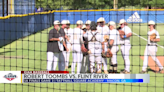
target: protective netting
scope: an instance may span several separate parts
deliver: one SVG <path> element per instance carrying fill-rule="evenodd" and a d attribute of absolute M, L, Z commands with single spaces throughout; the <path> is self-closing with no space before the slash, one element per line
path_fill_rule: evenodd
<path fill-rule="evenodd" d="M 117 70 L 118 74 L 125 69 L 132 74 L 139 74 L 144 70 L 143 66 L 148 66 L 146 73 L 150 74 L 150 83 L 145 83 L 141 84 L 137 83 L 125 83 L 127 84 L 119 83 L 104 84 L 102 83 L 60 83 L 49 83 L 11 84 L 0 84 L 0 92 L 65 92 L 164 92 L 164 76 L 162 73 L 158 73 L 160 63 L 163 67 L 164 56 L 163 58 L 164 51 L 163 28 L 164 19 L 163 21 L 163 9 L 140 9 L 145 7 L 158 8 L 162 8 L 164 0 L 140 0 L 140 3 L 138 0 L 122 2 L 126 0 L 119 0 L 114 3 L 113 0 L 68 0 L 36 0 L 35 3 L 31 1 L 25 0 L 22 2 L 20 1 L 17 8 L 17 4 L 10 3 L 9 6 L 15 6 L 15 12 L 7 11 L 16 14 L 27 14 L 27 15 L 18 16 L 0 17 L 0 71 L 47 71 L 47 56 L 48 58 L 47 50 L 48 46 L 47 45 L 49 37 L 50 30 L 54 28 L 54 21 L 58 19 L 60 23 L 64 20 L 70 20 L 70 27 L 72 30 L 77 27 L 77 21 L 82 20 L 85 24 L 87 20 L 96 21 L 102 16 L 105 20 L 105 25 L 108 27 L 107 23 L 110 21 L 114 21 L 116 23 L 116 27 L 118 27 L 121 19 L 125 19 L 128 24 L 127 26 L 131 29 L 132 36 L 130 36 L 130 44 L 126 44 L 125 38 L 127 40 L 129 29 L 125 37 L 122 44 L 117 46 L 120 48 L 116 56 L 117 56 Z M 150 20 L 155 22 L 155 27 L 157 36 L 155 40 L 150 41 L 148 33 L 151 34 L 149 31 L 150 25 L 154 25 Z M 5 9 L 0 8 L 0 16 L 7 16 L 6 9 L 6 4 L 2 3 L 7 1 L 0 0 L 0 6 L 2 5 Z M 72 72 L 71 68 L 73 61 L 73 55 L 71 50 L 69 58 L 68 69 L 64 69 L 67 71 Z M 40 13 L 29 14 L 35 12 L 34 5 L 38 8 L 43 8 L 47 11 L 48 10 L 53 10 L 55 11 Z M 109 70 L 111 66 L 110 59 L 107 59 L 107 70 Z M 154 58 L 149 57 L 147 64 L 143 57 L 150 55 Z M 79 58 L 83 58 L 83 55 L 75 55 L 74 57 L 79 56 Z M 148 44 L 154 42 L 152 41 L 160 41 L 155 44 Z M 104 74 L 104 63 L 102 69 L 102 74 Z M 77 71 L 78 64 L 75 68 L 75 74 Z M 114 10 L 110 10 L 114 7 L 119 9 Z M 76 48 L 77 50 L 79 49 L 75 45 L 72 49 Z M 69 10 L 58 10 L 60 9 L 71 9 Z M 72 41 L 72 44 L 77 44 L 76 42 Z M 137 9 L 133 9 L 136 4 Z M 71 35 L 75 35 L 74 34 L 75 29 Z M 110 32 L 108 36 L 112 36 Z M 55 47 L 52 49 L 56 49 L 59 47 Z M 125 51 L 123 55 L 121 51 Z M 128 63 L 127 59 L 129 59 L 130 63 Z M 82 33 L 77 34 L 82 36 Z M 56 69 L 58 71 L 58 64 Z M 117 5 L 112 7 L 113 4 Z M 13 0 L 8 0 L 11 2 Z M 75 54 L 78 52 L 73 52 Z M 78 62 L 81 63 L 82 60 Z M 125 64 L 127 65 L 125 68 Z M 75 9 L 77 10 L 70 10 Z M 125 22 L 121 23 L 124 24 Z"/>

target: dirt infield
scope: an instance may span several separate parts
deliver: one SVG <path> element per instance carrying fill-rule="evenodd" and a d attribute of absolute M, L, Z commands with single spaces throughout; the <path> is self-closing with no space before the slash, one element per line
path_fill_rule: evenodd
<path fill-rule="evenodd" d="M 148 61 L 149 59 L 148 65 L 151 70 L 155 72 L 159 71 L 159 67 L 158 67 L 153 59 L 149 56 L 149 57 Z M 157 56 L 158 59 L 162 65 L 163 67 L 164 65 L 164 56 Z M 144 60 L 144 56 L 139 57 L 143 60 Z M 163 73 L 164 73 L 164 72 L 163 71 Z"/>

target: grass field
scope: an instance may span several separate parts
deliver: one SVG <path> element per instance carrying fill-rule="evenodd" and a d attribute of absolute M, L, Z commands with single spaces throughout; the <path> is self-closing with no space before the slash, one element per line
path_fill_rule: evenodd
<path fill-rule="evenodd" d="M 110 84 L 102 84 L 98 83 L 94 84 L 93 83 L 87 84 L 83 83 L 79 84 L 64 83 L 62 84 L 56 83 L 52 84 L 44 84 L 46 83 L 40 84 L 39 83 L 33 84 L 35 83 L 27 84 L 0 84 L 0 92 L 164 92 L 164 75 L 162 74 L 156 74 L 149 69 L 150 79 L 150 83 L 146 84 L 146 83 L 141 84 L 137 83 L 131 84 L 133 83 L 128 83 L 124 84 L 122 83 L 118 84 L 114 83 Z M 29 36 L 23 39 L 19 39 L 1 48 L 0 49 L 0 71 L 11 71 L 9 70 L 16 71 L 39 70 L 46 70 L 46 61 L 47 39 L 47 35 L 49 31 L 53 27 L 46 29 L 35 34 Z M 145 47 L 146 45 L 146 41 L 134 35 L 131 37 L 131 41 L 132 47 L 130 51 L 131 71 L 131 73 L 135 74 L 140 72 L 142 68 L 143 62 L 140 58 L 140 56 L 143 56 Z M 148 28 L 145 24 L 129 24 L 133 32 L 134 32 L 145 38 L 147 34 Z M 157 43 L 163 46 L 164 44 L 164 37 L 163 24 L 157 24 L 159 25 L 155 28 L 159 31 L 161 38 L 161 42 Z M 124 63 L 120 52 L 119 50 L 118 59 L 118 71 L 124 69 Z M 158 50 L 157 55 L 163 56 L 164 52 L 164 49 L 158 47 Z M 69 61 L 72 62 L 72 56 Z M 71 71 L 71 68 L 69 68 L 69 71 Z"/>

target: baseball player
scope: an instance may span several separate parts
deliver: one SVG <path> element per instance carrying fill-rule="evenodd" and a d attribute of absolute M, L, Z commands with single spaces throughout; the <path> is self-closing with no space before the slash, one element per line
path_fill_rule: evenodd
<path fill-rule="evenodd" d="M 110 21 L 108 24 L 110 31 L 110 46 L 109 46 L 111 49 L 111 51 L 113 55 L 111 59 L 110 67 L 109 72 L 110 73 L 117 73 L 117 54 L 119 50 L 119 46 L 118 48 L 120 38 L 119 33 L 116 29 L 116 25 L 114 21 Z"/>
<path fill-rule="evenodd" d="M 68 50 L 63 37 L 62 38 L 62 34 L 59 33 L 59 30 L 60 26 L 59 28 L 60 22 L 58 21 L 54 21 L 54 27 L 51 31 L 50 29 L 49 36 L 47 46 L 47 71 L 56 70 L 58 58 L 59 58 L 60 63 L 59 61 L 58 66 L 60 71 L 64 71 L 65 67 L 65 62 L 64 57 L 62 51 L 65 49 L 63 48 L 65 47 L 67 51 L 68 51 Z M 53 68 L 52 66 L 53 63 Z M 64 45 L 64 47 L 62 46 Z"/>
<path fill-rule="evenodd" d="M 72 73 L 75 73 L 75 68 L 77 62 L 77 74 L 79 74 L 81 69 L 81 64 L 83 56 L 82 52 L 81 51 L 81 46 L 85 47 L 84 46 L 83 39 L 83 31 L 81 29 L 83 25 L 83 21 L 79 20 L 76 22 L 77 26 L 75 29 L 74 27 L 72 40 L 73 45 L 72 43 L 72 48 L 73 60 L 71 68 Z"/>
<path fill-rule="evenodd" d="M 85 34 L 87 32 L 86 25 L 84 25 L 82 26 L 83 34 Z"/>
<path fill-rule="evenodd" d="M 102 17 L 101 17 L 98 19 L 99 25 L 100 26 L 96 28 L 98 28 L 97 31 L 98 32 L 100 33 L 102 37 L 101 37 L 103 41 L 105 41 L 104 36 L 106 35 L 110 35 L 110 32 L 108 26 L 105 25 L 105 19 Z M 102 62 L 104 67 L 104 73 L 107 74 L 108 74 L 107 67 L 107 58 L 102 58 Z M 106 42 L 106 44 L 107 44 L 107 43 Z"/>
<path fill-rule="evenodd" d="M 160 62 L 156 57 L 157 47 L 157 42 L 161 41 L 160 40 L 160 37 L 158 32 L 159 31 L 155 30 L 155 22 L 153 21 L 149 21 L 148 24 L 150 31 L 148 31 L 148 44 L 146 46 L 144 54 L 144 60 L 142 70 L 141 74 L 142 73 L 146 73 L 147 69 L 148 61 L 148 56 L 150 55 L 154 61 L 155 61 L 159 68 L 159 73 L 162 73 L 163 67 Z M 154 34 L 157 36 L 155 38 L 151 39 L 151 35 Z"/>
<path fill-rule="evenodd" d="M 85 73 L 90 72 L 90 65 L 88 53 L 83 53 L 82 65 L 81 69 L 81 73 Z M 84 32 L 85 30 L 85 34 L 91 31 L 90 28 L 91 21 L 89 20 L 88 19 L 83 27 L 86 27 L 81 29 L 83 29 Z M 84 37 L 83 38 L 84 44 L 86 49 L 88 49 L 88 39 Z M 88 70 L 87 68 L 88 66 Z"/>
<path fill-rule="evenodd" d="M 66 36 L 66 43 L 67 47 L 69 50 L 69 52 L 64 51 L 65 63 L 65 69 L 68 69 L 69 63 L 70 52 L 72 48 L 71 43 L 72 45 L 71 40 L 71 38 L 73 34 L 73 30 L 74 29 L 70 28 L 70 22 L 68 19 L 66 23 L 67 27 L 64 29 Z"/>
<path fill-rule="evenodd" d="M 100 20 L 99 22 L 100 19 L 101 18 L 97 19 L 97 29 L 99 29 L 100 25 Z"/>
<path fill-rule="evenodd" d="M 94 68 L 95 68 L 95 62 L 97 63 L 97 73 L 101 73 L 102 64 L 101 60 L 102 60 L 101 54 L 102 50 L 102 45 L 101 45 L 102 43 L 101 34 L 95 30 L 97 30 L 96 26 L 97 28 L 97 24 L 95 22 L 91 22 L 90 27 L 91 31 L 86 33 L 85 35 L 84 33 L 84 37 L 88 39 L 88 46 L 89 52 L 88 50 L 89 55 L 90 65 L 90 71 L 91 73 L 95 73 L 96 71 Z"/>
<path fill-rule="evenodd" d="M 130 67 L 129 52 L 131 48 L 130 39 L 130 38 L 132 35 L 132 31 L 131 30 L 127 25 L 126 20 L 122 19 L 121 18 L 119 25 L 120 23 L 121 30 L 119 30 L 119 32 L 123 31 L 124 33 L 124 35 L 120 35 L 120 39 L 121 51 L 124 61 L 125 65 L 124 71 L 121 71 L 121 73 L 128 74 L 130 73 Z"/>
<path fill-rule="evenodd" d="M 87 20 L 85 24 L 86 26 L 87 31 L 91 31 L 90 28 L 91 21 L 89 20 Z"/>

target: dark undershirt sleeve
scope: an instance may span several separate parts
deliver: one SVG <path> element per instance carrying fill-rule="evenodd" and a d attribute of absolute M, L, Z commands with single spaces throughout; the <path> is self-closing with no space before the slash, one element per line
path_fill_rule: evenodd
<path fill-rule="evenodd" d="M 51 39 L 53 38 L 53 33 L 52 29 L 49 33 L 49 42 L 50 40 Z"/>
<path fill-rule="evenodd" d="M 65 33 L 63 29 L 60 29 L 59 34 L 60 32 L 61 36 L 65 37 Z"/>

